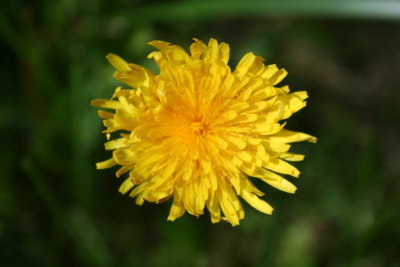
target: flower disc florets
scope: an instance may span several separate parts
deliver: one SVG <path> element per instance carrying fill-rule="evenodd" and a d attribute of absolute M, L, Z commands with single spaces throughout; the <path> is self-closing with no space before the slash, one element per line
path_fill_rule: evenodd
<path fill-rule="evenodd" d="M 115 78 L 128 85 L 129 89 L 117 88 L 111 100 L 94 100 L 91 105 L 114 110 L 114 114 L 100 109 L 99 116 L 103 118 L 107 136 L 116 131 L 121 131 L 120 137 L 105 143 L 105 149 L 114 151 L 112 158 L 96 165 L 100 169 L 121 165 L 116 177 L 128 172 L 128 177 L 120 187 L 120 191 L 136 198 L 136 203 L 140 205 L 145 201 L 158 203 L 173 197 L 173 202 L 168 219 L 173 221 L 187 212 L 195 216 L 202 215 L 206 206 L 210 213 L 212 222 L 220 221 L 221 215 L 233 225 L 238 225 L 244 214 L 238 195 L 262 213 L 271 214 L 273 208 L 258 197 L 264 195 L 252 184 L 249 177 L 255 177 L 283 191 L 294 193 L 297 188 L 279 174 L 287 174 L 298 178 L 299 171 L 286 161 L 301 161 L 304 156 L 288 152 L 291 142 L 306 141 L 316 142 L 315 138 L 309 135 L 284 129 L 282 121 L 305 106 L 306 91 L 290 93 L 287 86 L 275 87 L 288 73 L 283 69 L 279 69 L 274 65 L 264 65 L 264 59 L 249 52 L 243 57 L 234 71 L 227 65 L 230 53 L 229 46 L 211 39 L 207 45 L 196 39 L 188 55 L 181 47 L 162 41 L 153 41 L 149 43 L 159 50 L 150 54 L 160 69 L 160 73 L 156 74 L 138 65 L 130 64 L 112 53 L 106 57 L 117 70 L 114 74 Z"/>

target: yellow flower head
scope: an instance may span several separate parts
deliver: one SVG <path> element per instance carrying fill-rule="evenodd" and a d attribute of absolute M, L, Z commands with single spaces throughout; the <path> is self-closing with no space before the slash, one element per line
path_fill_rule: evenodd
<path fill-rule="evenodd" d="M 235 226 L 245 217 L 238 195 L 262 213 L 271 214 L 274 208 L 258 197 L 264 195 L 252 184 L 251 179 L 257 178 L 285 192 L 294 193 L 297 188 L 279 174 L 285 174 L 298 177 L 300 172 L 286 161 L 301 161 L 305 156 L 288 152 L 291 142 L 305 141 L 316 142 L 315 138 L 307 134 L 285 130 L 283 121 L 305 106 L 306 91 L 290 93 L 288 86 L 275 87 L 288 73 L 274 65 L 264 65 L 264 59 L 251 53 L 245 54 L 233 72 L 228 65 L 230 50 L 228 44 L 211 39 L 207 45 L 195 38 L 189 54 L 179 46 L 162 41 L 153 41 L 148 43 L 159 50 L 149 54 L 159 67 L 160 73 L 156 74 L 138 65 L 129 64 L 116 55 L 110 54 L 106 57 L 117 70 L 114 74 L 115 78 L 128 85 L 129 89 L 117 88 L 111 100 L 92 100 L 92 106 L 114 110 L 115 112 L 99 110 L 99 116 L 104 119 L 107 137 L 113 132 L 120 131 L 120 137 L 105 143 L 105 149 L 113 151 L 112 158 L 96 165 L 99 170 L 117 165 L 122 166 L 116 173 L 117 178 L 128 171 L 129 177 L 121 184 L 120 192 L 136 199 L 138 206 L 145 201 L 159 203 L 172 197 L 173 201 L 168 220 L 172 221 L 183 215 L 185 211 L 196 216 L 202 215 L 206 206 L 214 224 L 223 218 Z"/>

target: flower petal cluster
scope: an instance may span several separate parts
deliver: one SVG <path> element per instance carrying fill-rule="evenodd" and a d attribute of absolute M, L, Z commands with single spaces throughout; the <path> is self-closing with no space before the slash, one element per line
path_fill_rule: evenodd
<path fill-rule="evenodd" d="M 174 198 L 168 219 L 172 221 L 187 212 L 196 216 L 202 215 L 207 208 L 213 223 L 225 219 L 234 226 L 245 216 L 239 197 L 261 212 L 271 215 L 273 208 L 260 198 L 264 194 L 250 182 L 255 178 L 288 193 L 295 193 L 296 187 L 281 175 L 298 177 L 300 172 L 286 161 L 301 161 L 305 156 L 289 152 L 291 143 L 302 141 L 316 142 L 316 138 L 306 134 L 285 129 L 283 121 L 306 105 L 307 92 L 303 91 L 290 93 L 288 86 L 276 87 L 288 73 L 274 65 L 265 65 L 263 58 L 250 53 L 244 55 L 233 72 L 228 65 L 230 50 L 228 44 L 211 39 L 207 45 L 195 38 L 189 53 L 179 46 L 162 41 L 153 41 L 148 44 L 158 49 L 147 57 L 153 59 L 160 70 L 158 74 L 138 65 L 128 63 L 114 54 L 108 54 L 107 59 L 117 69 L 113 76 L 128 86 L 127 90 L 119 86 L 110 100 L 100 99 L 92 101 L 92 105 L 112 111 L 99 110 L 98 115 L 104 119 L 105 133 L 109 139 L 111 133 L 119 132 L 119 137 L 105 143 L 105 150 L 113 150 L 111 159 L 96 164 L 98 169 L 110 168 L 118 164 L 117 178 L 128 172 L 128 176 L 119 189 L 122 194 L 129 193 L 139 206 L 145 201 L 157 203 Z"/>

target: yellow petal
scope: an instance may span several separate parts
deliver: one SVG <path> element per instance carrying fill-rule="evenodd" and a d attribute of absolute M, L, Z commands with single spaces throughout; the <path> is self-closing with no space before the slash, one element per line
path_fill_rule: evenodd
<path fill-rule="evenodd" d="M 288 153 L 284 153 L 279 157 L 282 159 L 289 161 L 302 161 L 304 159 L 304 155 L 300 154 L 290 153 L 286 152 Z"/>
<path fill-rule="evenodd" d="M 128 63 L 120 57 L 114 54 L 110 53 L 106 56 L 106 57 L 109 62 L 117 69 L 122 71 L 126 70 L 130 70 L 129 66 L 128 68 Z"/>
<path fill-rule="evenodd" d="M 228 135 L 223 138 L 235 146 L 239 149 L 244 149 L 246 146 L 246 142 L 244 138 L 245 137 L 240 136 L 236 136 Z"/>
<path fill-rule="evenodd" d="M 121 185 L 119 188 L 119 192 L 122 194 L 126 194 L 129 191 L 135 186 L 134 184 L 130 178 L 127 178 Z"/>
<path fill-rule="evenodd" d="M 229 45 L 223 42 L 221 42 L 219 46 L 219 51 L 220 57 L 223 63 L 227 64 L 229 60 L 230 54 L 230 49 Z"/>
<path fill-rule="evenodd" d="M 126 138 L 118 138 L 120 139 L 116 139 L 106 142 L 104 145 L 106 150 L 112 150 L 120 148 L 127 146 L 128 143 Z"/>
<path fill-rule="evenodd" d="M 282 129 L 284 125 L 281 125 L 278 123 L 269 124 L 265 123 L 255 123 L 250 125 L 252 127 L 254 132 L 259 134 L 262 135 L 270 135 L 274 134 Z"/>
<path fill-rule="evenodd" d="M 269 78 L 271 84 L 274 85 L 278 84 L 281 81 L 287 76 L 287 71 L 284 69 L 279 69 L 273 76 Z"/>
<path fill-rule="evenodd" d="M 261 212 L 265 213 L 266 214 L 272 214 L 273 208 L 266 202 L 260 199 L 255 195 L 245 190 L 244 189 L 240 195 L 240 196 L 253 207 Z"/>
<path fill-rule="evenodd" d="M 109 158 L 111 159 L 105 160 L 106 161 L 96 163 L 96 168 L 99 169 L 103 169 L 110 168 L 116 165 L 116 163 L 114 159 L 113 158 Z"/>
<path fill-rule="evenodd" d="M 261 77 L 265 79 L 269 79 L 270 78 L 279 70 L 276 65 L 277 64 L 270 64 L 272 65 L 265 66 L 264 72 L 262 73 Z"/>
<path fill-rule="evenodd" d="M 142 168 L 146 166 L 157 162 L 158 161 L 162 160 L 164 157 L 164 155 L 160 153 L 149 153 L 146 155 L 142 155 L 142 157 L 138 163 L 137 162 L 138 167 L 140 165 Z"/>
<path fill-rule="evenodd" d="M 123 174 L 129 171 L 134 168 L 135 165 L 133 164 L 129 165 L 125 165 L 120 168 L 116 173 L 116 177 L 118 178 Z"/>
<path fill-rule="evenodd" d="M 215 39 L 211 38 L 210 39 L 208 45 L 207 54 L 206 56 L 210 58 L 218 58 L 219 56 L 219 50 L 218 43 Z"/>
<path fill-rule="evenodd" d="M 227 192 L 225 191 L 226 189 L 224 190 L 218 190 L 217 192 L 218 200 L 220 204 L 220 206 L 226 218 L 232 225 L 233 226 L 235 226 L 239 224 L 239 218 L 231 202 L 229 201 Z"/>
<path fill-rule="evenodd" d="M 177 163 L 177 161 L 173 161 L 169 163 L 165 169 L 163 175 L 165 177 L 170 177 L 176 170 L 178 161 Z"/>
<path fill-rule="evenodd" d="M 190 47 L 191 56 L 192 60 L 199 60 L 205 52 L 207 50 L 207 46 L 202 42 L 199 40 L 195 38 L 194 39 L 195 41 Z"/>
<path fill-rule="evenodd" d="M 234 74 L 238 77 L 242 77 L 248 72 L 252 65 L 256 57 L 253 53 L 247 53 L 239 62 L 234 72 Z"/>
<path fill-rule="evenodd" d="M 193 169 L 194 165 L 192 161 L 187 161 L 185 165 L 185 168 L 183 172 L 183 180 L 187 181 L 188 180 L 192 178 Z"/>
<path fill-rule="evenodd" d="M 304 133 L 291 131 L 286 129 L 282 129 L 282 130 L 272 136 L 269 137 L 271 141 L 275 142 L 290 143 L 294 142 L 307 141 L 315 143 L 317 140 L 316 138 L 310 135 Z"/>
<path fill-rule="evenodd" d="M 248 152 L 244 150 L 241 151 L 236 153 L 237 157 L 242 160 L 246 162 L 250 162 L 253 158 L 253 156 Z"/>
<path fill-rule="evenodd" d="M 290 175 L 294 177 L 298 177 L 300 173 L 298 169 L 286 162 L 282 160 L 278 159 L 271 159 L 265 166 L 266 168 L 279 173 L 286 174 Z"/>
<path fill-rule="evenodd" d="M 278 180 L 271 180 L 265 181 L 269 184 L 280 190 L 284 191 L 285 192 L 294 194 L 297 189 L 297 187 L 290 182 L 285 179 L 282 179 Z"/>
<path fill-rule="evenodd" d="M 108 100 L 102 99 L 95 99 L 97 100 L 92 100 L 91 103 L 92 106 L 95 106 L 103 108 L 113 109 L 117 109 L 121 108 L 121 103 L 117 101 Z"/>
<path fill-rule="evenodd" d="M 211 219 L 212 223 L 216 223 L 220 221 L 221 217 L 221 213 L 219 205 L 216 199 L 214 198 L 209 198 L 209 199 L 206 204 L 211 216 Z M 215 200 L 212 200 L 213 199 Z"/>
<path fill-rule="evenodd" d="M 179 46 L 170 44 L 170 43 L 162 41 L 155 40 L 148 43 L 150 45 L 160 50 L 165 57 L 172 63 L 178 65 L 186 64 L 190 59 L 188 54 Z"/>
<path fill-rule="evenodd" d="M 255 177 L 256 177 L 282 191 L 289 193 L 295 193 L 295 192 L 297 188 L 291 183 L 278 174 L 274 173 L 263 168 L 257 168 L 256 172 L 251 175 Z"/>
<path fill-rule="evenodd" d="M 222 138 L 216 135 L 214 135 L 209 137 L 217 146 L 223 149 L 227 149 L 228 147 L 228 143 Z"/>
<path fill-rule="evenodd" d="M 268 162 L 269 158 L 269 154 L 266 151 L 264 145 L 258 145 L 257 148 L 256 156 L 264 162 Z"/>
<path fill-rule="evenodd" d="M 121 165 L 131 164 L 136 162 L 138 158 L 138 151 L 135 151 L 130 147 L 126 148 L 122 148 L 118 149 L 113 152 L 113 158 L 115 161 L 117 163 Z"/>
<path fill-rule="evenodd" d="M 169 221 L 173 221 L 178 218 L 182 216 L 185 212 L 185 207 L 183 206 L 183 202 L 176 200 L 175 198 L 174 201 L 171 207 L 169 215 L 167 219 Z"/>
<path fill-rule="evenodd" d="M 113 118 L 115 114 L 110 112 L 107 112 L 103 110 L 98 110 L 98 115 L 100 118 L 107 119 Z"/>

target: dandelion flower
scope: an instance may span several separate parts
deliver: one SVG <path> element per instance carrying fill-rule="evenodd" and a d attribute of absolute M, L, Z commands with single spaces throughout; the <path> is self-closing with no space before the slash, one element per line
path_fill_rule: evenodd
<path fill-rule="evenodd" d="M 298 177 L 300 172 L 286 161 L 301 161 L 305 156 L 288 152 L 292 142 L 306 141 L 315 142 L 316 138 L 306 134 L 285 129 L 283 121 L 305 106 L 307 95 L 305 91 L 290 93 L 288 86 L 276 86 L 288 73 L 274 65 L 264 65 L 264 59 L 251 53 L 245 54 L 233 72 L 228 65 L 230 50 L 228 44 L 211 39 L 207 45 L 195 38 L 188 54 L 182 47 L 162 41 L 152 41 L 148 43 L 159 50 L 149 54 L 148 58 L 153 59 L 160 70 L 158 74 L 138 65 L 128 63 L 116 55 L 110 53 L 106 58 L 117 69 L 113 77 L 129 86 L 125 89 L 118 87 L 110 100 L 99 99 L 91 101 L 93 106 L 108 109 L 114 112 L 99 110 L 98 114 L 102 119 L 106 128 L 105 132 L 109 141 L 111 133 L 119 132 L 119 137 L 105 143 L 105 150 L 113 150 L 111 159 L 96 164 L 99 170 L 119 165 L 116 177 L 129 173 L 119 190 L 123 194 L 129 193 L 139 206 L 145 201 L 157 203 L 173 198 L 168 220 L 173 221 L 187 212 L 196 216 L 202 215 L 207 207 L 213 223 L 226 220 L 235 227 L 245 215 L 239 197 L 261 212 L 270 215 L 274 209 L 260 197 L 264 194 L 252 184 L 252 179 L 258 179 L 287 193 L 295 193 L 296 187 L 281 176 L 286 175 Z"/>

